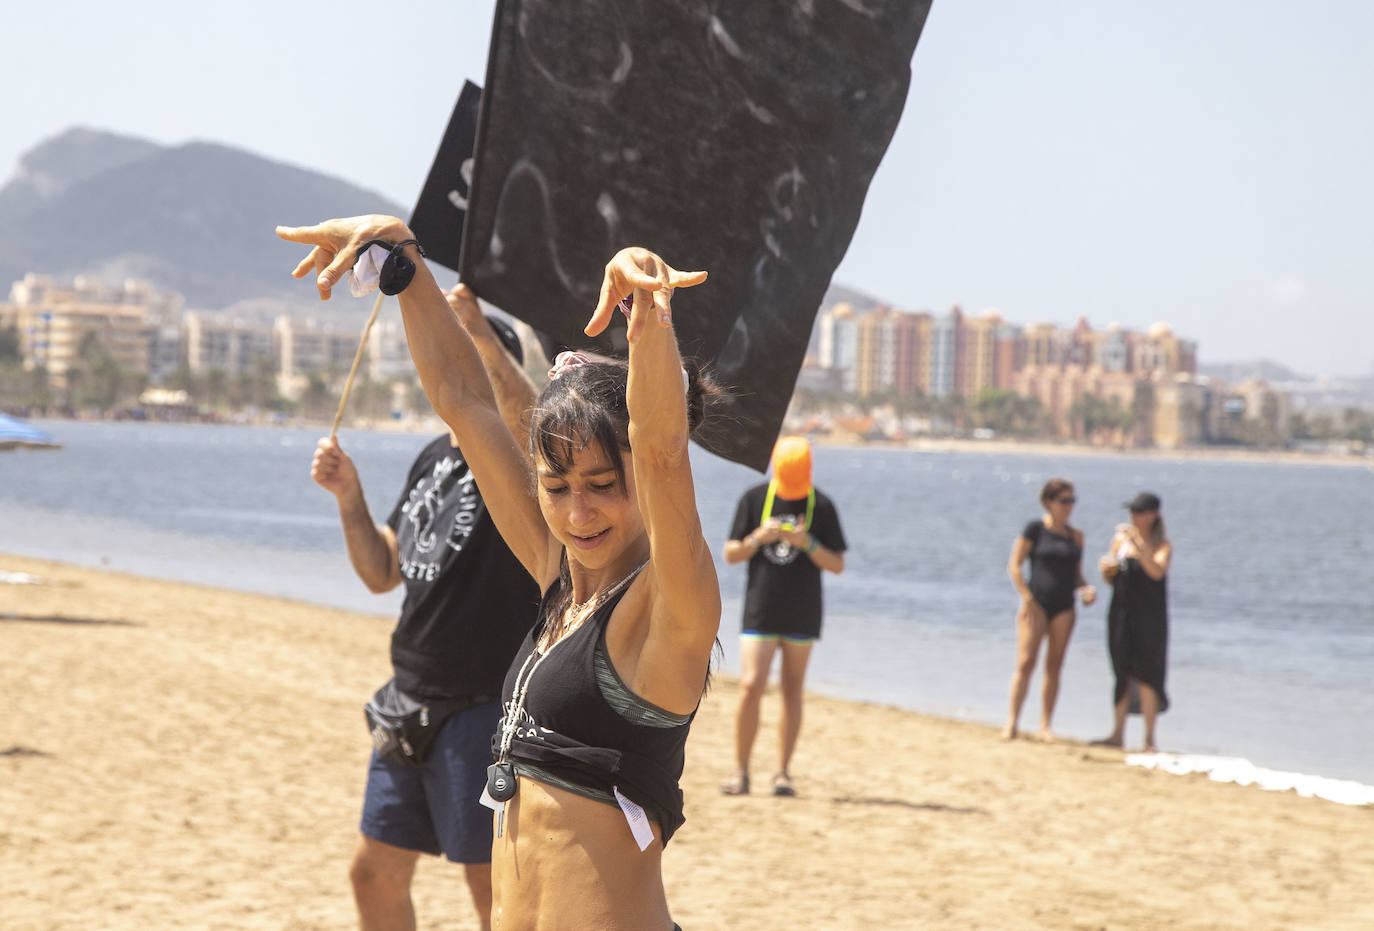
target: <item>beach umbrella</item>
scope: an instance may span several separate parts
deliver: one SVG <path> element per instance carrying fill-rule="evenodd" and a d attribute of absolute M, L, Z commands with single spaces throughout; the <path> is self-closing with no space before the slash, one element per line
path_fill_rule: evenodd
<path fill-rule="evenodd" d="M 31 426 L 23 421 L 0 412 L 0 450 L 10 450 L 18 448 L 55 449 L 61 446 L 55 439 L 46 433 Z"/>

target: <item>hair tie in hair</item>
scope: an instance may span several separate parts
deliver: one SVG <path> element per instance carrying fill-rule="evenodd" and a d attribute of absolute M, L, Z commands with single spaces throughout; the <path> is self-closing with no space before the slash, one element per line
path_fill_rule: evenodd
<path fill-rule="evenodd" d="M 550 381 L 557 379 L 570 370 L 592 362 L 593 358 L 581 352 L 568 350 L 558 353 L 548 373 L 548 377 Z"/>
<path fill-rule="evenodd" d="M 548 371 L 548 379 L 552 381 L 557 379 L 567 372 L 578 367 L 598 361 L 591 356 L 579 351 L 566 350 L 558 353 L 555 357 L 553 366 Z M 682 389 L 685 394 L 690 388 L 690 377 L 685 365 L 680 368 L 682 383 Z"/>

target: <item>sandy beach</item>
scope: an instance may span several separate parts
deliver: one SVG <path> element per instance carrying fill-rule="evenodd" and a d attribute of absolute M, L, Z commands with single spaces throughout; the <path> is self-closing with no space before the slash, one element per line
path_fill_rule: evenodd
<path fill-rule="evenodd" d="M 7 929 L 300 929 L 356 927 L 345 867 L 355 839 L 368 745 L 360 704 L 387 676 L 388 619 L 259 597 L 0 555 L 0 569 L 40 576 L 43 584 L 0 584 L 0 696 L 0 925 Z M 1358 808 L 1124 766 L 1120 753 L 1071 743 L 999 742 L 994 728 L 813 696 L 794 769 L 800 798 L 721 797 L 715 787 L 729 769 L 735 682 L 719 675 L 693 727 L 684 780 L 688 820 L 665 854 L 665 878 L 675 918 L 686 929 L 1045 928 L 1061 929 L 1374 928 L 1374 807 Z M 458 870 L 426 858 L 415 883 L 422 928 L 474 928 Z M 757 773 L 770 773 L 778 701 L 767 701 Z"/>

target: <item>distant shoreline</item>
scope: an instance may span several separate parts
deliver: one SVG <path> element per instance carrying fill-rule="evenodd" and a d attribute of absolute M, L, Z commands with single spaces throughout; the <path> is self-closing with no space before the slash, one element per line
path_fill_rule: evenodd
<path fill-rule="evenodd" d="M 941 453 L 975 453 L 995 455 L 1031 455 L 1111 458 L 1139 458 L 1166 461 L 1198 461 L 1299 464 L 1374 468 L 1374 455 L 1328 454 L 1283 450 L 1265 450 L 1246 448 L 1196 447 L 1176 449 L 1117 449 L 1080 444 L 1037 441 L 979 440 L 952 438 L 917 438 L 901 441 L 857 441 L 816 436 L 812 441 L 819 446 L 837 446 L 849 448 L 889 448 Z"/>
<path fill-rule="evenodd" d="M 862 440 L 816 435 L 811 440 L 818 446 L 850 448 L 901 449 L 938 453 L 969 453 L 995 455 L 1029 455 L 1160 460 L 1170 462 L 1195 461 L 1292 464 L 1374 468 L 1374 455 L 1365 455 L 1226 447 L 1193 447 L 1173 449 L 1134 448 L 1125 449 L 1038 440 L 1023 441 L 999 439 L 982 440 L 948 437 L 918 437 L 906 440 Z M 132 420 L 43 417 L 38 420 L 89 423 L 182 423 L 201 425 L 274 427 L 329 430 L 329 423 L 295 420 L 279 423 L 263 421 L 192 421 Z M 343 425 L 344 430 L 370 430 L 379 432 L 430 435 L 445 432 L 447 428 L 436 416 Z"/>

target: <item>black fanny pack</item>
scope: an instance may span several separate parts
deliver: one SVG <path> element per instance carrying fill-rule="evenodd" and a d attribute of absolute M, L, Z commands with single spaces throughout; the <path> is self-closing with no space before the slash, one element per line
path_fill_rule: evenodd
<path fill-rule="evenodd" d="M 382 686 L 364 706 L 365 719 L 376 752 L 387 760 L 416 767 L 427 758 L 430 748 L 443 725 L 452 715 L 480 704 L 495 700 L 494 696 L 480 695 L 441 700 L 425 700 L 414 698 L 400 689 L 393 678 Z"/>

